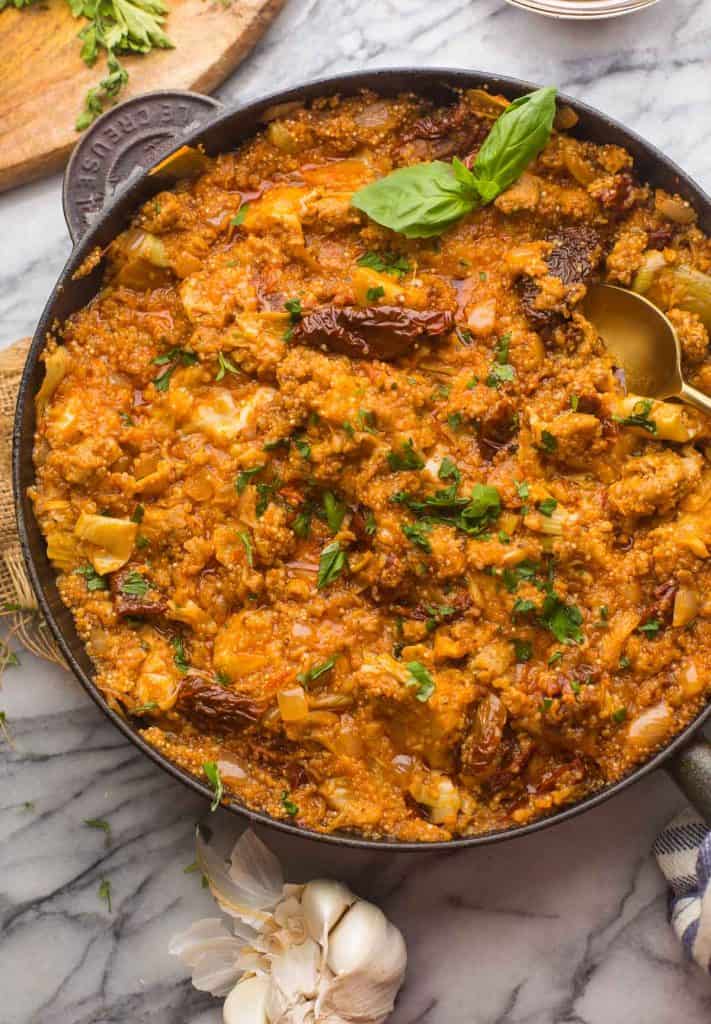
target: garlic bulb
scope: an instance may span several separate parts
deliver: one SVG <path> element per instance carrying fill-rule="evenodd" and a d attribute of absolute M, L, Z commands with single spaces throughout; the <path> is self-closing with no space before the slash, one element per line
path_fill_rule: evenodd
<path fill-rule="evenodd" d="M 403 936 L 376 906 L 359 898 L 340 882 L 318 879 L 303 885 L 284 884 L 279 862 L 250 829 L 236 843 L 228 860 L 198 829 L 197 858 L 219 907 L 232 919 L 229 928 L 219 917 L 201 920 L 171 942 L 170 951 L 191 968 L 194 986 L 217 995 L 228 995 L 223 1008 L 223 1024 L 383 1024 L 391 1012 L 405 973 L 407 956 Z"/>

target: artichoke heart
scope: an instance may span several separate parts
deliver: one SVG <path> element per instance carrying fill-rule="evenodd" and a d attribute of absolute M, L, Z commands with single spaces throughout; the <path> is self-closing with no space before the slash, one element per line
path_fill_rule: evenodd
<path fill-rule="evenodd" d="M 83 512 L 77 521 L 74 532 L 76 536 L 92 545 L 87 555 L 95 570 L 101 575 L 118 570 L 128 561 L 132 553 L 138 528 L 137 524 L 127 520 Z"/>

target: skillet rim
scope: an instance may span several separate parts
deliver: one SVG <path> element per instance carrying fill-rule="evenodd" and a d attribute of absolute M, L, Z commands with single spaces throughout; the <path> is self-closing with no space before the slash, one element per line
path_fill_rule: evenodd
<path fill-rule="evenodd" d="M 98 281 L 98 271 L 75 283 L 72 276 L 96 244 L 106 244 L 122 230 L 128 217 L 144 199 L 152 180 L 145 169 L 130 185 L 116 195 L 74 247 L 46 303 L 34 333 L 19 386 L 13 433 L 12 476 L 19 538 L 26 568 L 41 610 L 52 633 L 75 676 L 97 706 L 132 743 L 172 777 L 211 801 L 213 790 L 152 747 L 128 720 L 110 708 L 76 652 L 89 659 L 78 635 L 74 646 L 66 633 L 74 628 L 68 609 L 57 598 L 55 573 L 49 562 L 26 489 L 35 481 L 33 464 L 35 379 L 40 371 L 39 359 L 49 330 L 70 290 L 77 294 L 72 311 L 84 306 Z M 271 106 L 296 100 L 307 101 L 337 93 L 351 95 L 365 88 L 388 95 L 409 90 L 431 96 L 439 87 L 449 92 L 486 85 L 515 97 L 538 86 L 525 80 L 471 69 L 395 66 L 328 76 L 253 98 L 243 105 L 230 106 L 178 142 L 175 147 L 205 142 L 208 153 L 229 152 L 260 129 L 260 116 Z M 512 840 L 556 825 L 598 806 L 659 767 L 690 740 L 711 715 L 711 697 L 692 720 L 661 749 L 622 778 L 555 813 L 520 826 L 429 843 L 366 838 L 348 833 L 323 833 L 298 826 L 234 802 L 220 805 L 223 809 L 245 818 L 248 823 L 275 829 L 298 838 L 364 850 L 394 853 L 450 852 Z M 707 233 L 711 233 L 711 199 L 689 175 L 651 143 L 606 114 L 560 91 L 557 100 L 570 106 L 597 130 L 603 130 L 658 172 L 657 179 L 663 178 L 692 202 Z M 210 142 L 229 129 L 232 120 L 246 124 L 228 144 L 210 148 Z M 642 180 L 655 179 L 646 169 Z M 66 629 L 57 619 L 64 613 Z M 36 539 L 43 543 L 33 550 Z M 70 311 L 60 313 L 63 320 Z M 590 130 L 581 133 L 590 138 Z"/>

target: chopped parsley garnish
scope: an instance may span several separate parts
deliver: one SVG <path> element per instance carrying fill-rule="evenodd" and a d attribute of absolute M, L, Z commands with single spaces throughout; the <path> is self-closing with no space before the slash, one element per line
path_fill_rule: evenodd
<path fill-rule="evenodd" d="M 542 699 L 541 706 L 541 712 L 545 714 L 551 707 L 553 702 L 552 698 L 546 697 Z"/>
<path fill-rule="evenodd" d="M 179 365 L 187 366 L 196 364 L 198 360 L 198 355 L 190 350 L 174 347 L 167 352 L 154 358 L 151 362 L 157 366 L 166 366 L 165 370 L 152 380 L 157 392 L 167 392 L 172 375 Z"/>
<path fill-rule="evenodd" d="M 625 670 L 630 667 L 631 663 L 630 659 L 626 655 L 622 655 L 619 660 L 618 665 L 619 670 Z"/>
<path fill-rule="evenodd" d="M 540 622 L 546 626 L 559 642 L 567 644 L 574 643 L 580 643 L 584 640 L 580 627 L 584 619 L 577 605 L 567 604 L 555 593 L 549 593 L 545 598 L 540 614 Z"/>
<path fill-rule="evenodd" d="M 426 621 L 425 625 L 428 632 L 434 631 L 438 625 L 446 621 L 447 619 L 456 614 L 457 609 L 453 606 L 445 605 L 429 605 L 425 607 L 430 616 Z"/>
<path fill-rule="evenodd" d="M 107 847 L 110 843 L 111 839 L 111 826 L 105 819 L 84 819 L 84 825 L 93 829 L 102 830 L 105 834 L 105 840 Z"/>
<path fill-rule="evenodd" d="M 513 381 L 515 376 L 515 371 L 513 366 L 507 363 L 501 364 L 497 362 L 491 366 L 485 381 L 486 385 L 490 388 L 498 389 L 503 384 Z"/>
<path fill-rule="evenodd" d="M 373 434 L 376 433 L 375 425 L 376 419 L 375 413 L 370 410 L 360 409 L 357 416 L 359 428 L 365 432 Z"/>
<path fill-rule="evenodd" d="M 108 582 L 104 577 L 97 573 L 95 569 L 90 565 L 85 565 L 74 570 L 74 574 L 84 576 L 86 583 L 87 591 L 103 591 L 108 590 Z"/>
<path fill-rule="evenodd" d="M 243 203 L 240 207 L 236 215 L 231 218 L 230 224 L 234 226 L 239 226 L 243 224 L 250 204 L 248 203 Z"/>
<path fill-rule="evenodd" d="M 402 443 L 400 452 L 392 451 L 388 453 L 387 458 L 390 469 L 394 472 L 413 470 L 419 470 L 424 467 L 425 462 L 421 455 L 415 451 L 413 439 L 407 441 Z"/>
<path fill-rule="evenodd" d="M 313 506 L 310 502 L 306 502 L 296 516 L 292 524 L 292 529 L 295 534 L 302 539 L 306 539 L 310 535 L 311 522 L 314 510 Z"/>
<path fill-rule="evenodd" d="M 300 457 L 305 461 L 309 461 L 311 457 L 311 445 L 304 437 L 298 437 L 294 439 L 295 447 Z"/>
<path fill-rule="evenodd" d="M 282 793 L 281 799 L 282 805 L 287 814 L 292 817 L 296 816 L 299 811 L 299 807 L 294 801 L 290 799 L 288 791 L 284 790 Z"/>
<path fill-rule="evenodd" d="M 403 533 L 414 546 L 418 547 L 426 553 L 431 555 L 432 549 L 427 535 L 431 532 L 431 525 L 423 522 L 417 522 L 410 524 L 402 524 L 401 527 Z"/>
<path fill-rule="evenodd" d="M 651 619 L 638 627 L 638 632 L 645 633 L 650 638 L 656 637 L 656 636 L 662 628 L 662 623 L 656 619 Z"/>
<path fill-rule="evenodd" d="M 238 531 L 237 535 L 245 549 L 248 564 L 250 568 L 254 567 L 252 543 L 248 532 L 246 531 Z"/>
<path fill-rule="evenodd" d="M 505 587 L 509 593 L 513 593 L 517 590 L 519 583 L 523 581 L 531 583 L 539 589 L 544 589 L 544 583 L 536 578 L 538 572 L 540 568 L 538 564 L 528 559 L 524 559 L 513 567 L 506 567 L 503 571 L 501 577 Z"/>
<path fill-rule="evenodd" d="M 213 789 L 214 797 L 210 808 L 213 813 L 219 807 L 223 794 L 223 785 L 218 764 L 211 761 L 203 764 L 203 770 Z"/>
<path fill-rule="evenodd" d="M 503 530 L 498 531 L 498 540 L 503 544 L 509 544 L 511 541 L 511 536 Z"/>
<path fill-rule="evenodd" d="M 469 329 L 456 326 L 455 329 L 455 334 L 457 338 L 463 346 L 467 347 L 471 345 L 473 341 L 473 334 Z"/>
<path fill-rule="evenodd" d="M 127 427 L 131 427 L 135 425 L 134 421 L 130 415 L 122 411 L 119 413 L 119 417 L 123 425 Z"/>
<path fill-rule="evenodd" d="M 280 480 L 277 478 L 268 483 L 258 481 L 255 485 L 257 493 L 257 500 L 255 504 L 255 513 L 258 519 L 264 515 L 268 506 L 281 484 Z"/>
<path fill-rule="evenodd" d="M 131 516 L 131 521 L 137 524 L 141 523 L 144 517 L 145 509 L 143 505 L 137 504 Z"/>
<path fill-rule="evenodd" d="M 227 373 L 238 375 L 240 372 L 239 368 L 226 356 L 221 351 L 217 353 L 218 365 L 218 369 L 215 377 L 215 381 L 218 382 L 222 380 Z"/>
<path fill-rule="evenodd" d="M 346 553 L 342 550 L 338 541 L 334 541 L 323 549 L 320 556 L 319 566 L 317 578 L 317 587 L 319 590 L 324 589 L 336 580 L 341 574 L 347 563 L 346 558 Z"/>
<path fill-rule="evenodd" d="M 367 535 L 371 536 L 375 535 L 377 529 L 377 525 L 373 511 L 369 511 L 365 521 L 365 531 Z"/>
<path fill-rule="evenodd" d="M 151 583 L 137 571 L 132 571 L 120 582 L 120 590 L 124 595 L 138 597 L 142 597 L 146 595 L 151 588 Z"/>
<path fill-rule="evenodd" d="M 332 656 L 324 661 L 303 672 L 297 674 L 297 681 L 303 686 L 307 687 L 309 683 L 313 682 L 334 668 L 336 661 L 335 656 Z"/>
<path fill-rule="evenodd" d="M 528 484 L 525 480 L 521 482 L 515 482 L 517 494 L 522 503 L 521 512 L 524 516 L 528 514 L 528 505 L 526 504 L 530 495 L 530 489 Z"/>
<path fill-rule="evenodd" d="M 452 479 L 458 484 L 461 480 L 461 474 L 455 463 L 449 456 L 445 456 L 440 465 L 438 471 L 438 478 L 441 480 Z"/>
<path fill-rule="evenodd" d="M 369 251 L 357 259 L 358 265 L 367 267 L 382 273 L 388 273 L 397 276 L 402 276 L 410 270 L 410 265 L 405 257 L 396 253 L 388 252 L 381 254 L 373 251 Z"/>
<path fill-rule="evenodd" d="M 284 304 L 284 308 L 289 314 L 289 326 L 284 334 L 284 340 L 289 341 L 292 337 L 295 324 L 299 322 L 302 318 L 303 313 L 300 298 L 288 299 Z"/>
<path fill-rule="evenodd" d="M 135 708 L 131 709 L 131 713 L 135 715 L 140 715 L 152 710 L 156 710 L 159 706 L 157 702 L 153 701 L 149 701 Z"/>
<path fill-rule="evenodd" d="M 455 411 L 448 414 L 447 419 L 448 426 L 454 431 L 458 431 L 461 427 L 463 422 L 463 417 L 462 413 L 458 411 Z"/>
<path fill-rule="evenodd" d="M 181 673 L 185 673 L 191 667 L 185 651 L 184 642 L 182 635 L 175 635 L 170 642 L 174 653 L 173 662 Z"/>
<path fill-rule="evenodd" d="M 339 501 L 331 491 L 325 491 L 323 497 L 323 507 L 329 529 L 333 535 L 337 534 L 341 527 L 346 511 L 346 507 L 344 503 Z"/>
<path fill-rule="evenodd" d="M 533 650 L 531 642 L 527 640 L 518 638 L 513 638 L 513 642 L 516 661 L 519 663 L 524 663 L 529 661 L 532 656 Z"/>
<path fill-rule="evenodd" d="M 385 294 L 385 289 L 381 286 L 367 288 L 366 295 L 366 300 L 369 302 L 378 302 Z"/>
<path fill-rule="evenodd" d="M 562 651 L 555 651 L 549 658 L 547 663 L 549 667 L 551 667 L 562 659 L 564 655 Z"/>
<path fill-rule="evenodd" d="M 570 395 L 570 404 L 572 411 L 577 412 L 579 405 L 579 396 L 574 393 Z"/>
<path fill-rule="evenodd" d="M 407 669 L 410 677 L 406 682 L 406 686 L 416 688 L 415 696 L 417 700 L 423 703 L 427 702 L 435 690 L 435 684 L 433 679 L 426 667 L 419 662 L 415 661 L 407 662 Z"/>
<path fill-rule="evenodd" d="M 514 620 L 518 617 L 528 614 L 536 610 L 536 605 L 532 600 L 518 598 L 514 603 L 512 610 L 512 620 Z"/>
<path fill-rule="evenodd" d="M 449 525 L 461 530 L 471 536 L 482 536 L 490 525 L 498 518 L 501 510 L 500 496 L 497 489 L 488 485 L 474 484 L 469 498 L 457 496 L 457 482 L 423 499 L 417 499 L 405 492 L 397 492 L 390 497 L 392 502 L 405 505 L 409 509 L 417 514 L 425 523 Z"/>
<path fill-rule="evenodd" d="M 495 351 L 495 359 L 498 364 L 503 365 L 508 364 L 511 333 L 506 333 L 499 338 Z"/>
<path fill-rule="evenodd" d="M 264 464 L 248 469 L 240 471 L 235 482 L 235 488 L 238 494 L 242 494 L 253 477 L 264 469 Z"/>
<path fill-rule="evenodd" d="M 558 444 L 557 438 L 548 430 L 544 430 L 541 432 L 540 447 L 545 453 L 552 453 L 556 451 Z"/>
<path fill-rule="evenodd" d="M 547 517 L 551 517 L 557 506 L 558 502 L 552 498 L 547 498 L 538 503 L 538 511 L 543 515 Z"/>
<path fill-rule="evenodd" d="M 112 913 L 112 907 L 111 884 L 109 880 L 105 879 L 101 881 L 98 890 L 98 897 L 107 904 L 109 913 Z"/>
<path fill-rule="evenodd" d="M 656 434 L 658 429 L 656 421 L 649 417 L 654 402 L 650 399 L 641 399 L 634 404 L 633 409 L 633 414 L 626 417 L 613 416 L 613 419 L 622 426 L 636 427 L 644 430 L 652 434 Z"/>
<path fill-rule="evenodd" d="M 619 708 L 612 712 L 612 718 L 616 723 L 620 724 L 624 722 L 627 717 L 627 708 L 623 706 Z"/>

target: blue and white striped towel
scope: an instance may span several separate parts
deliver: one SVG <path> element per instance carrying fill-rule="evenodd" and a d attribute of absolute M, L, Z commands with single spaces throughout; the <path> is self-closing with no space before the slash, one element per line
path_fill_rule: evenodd
<path fill-rule="evenodd" d="M 660 868 L 671 886 L 670 918 L 672 926 L 680 940 L 687 956 L 695 961 L 706 971 L 711 971 L 711 831 L 698 814 L 689 809 L 679 815 L 660 833 L 653 848 Z"/>

